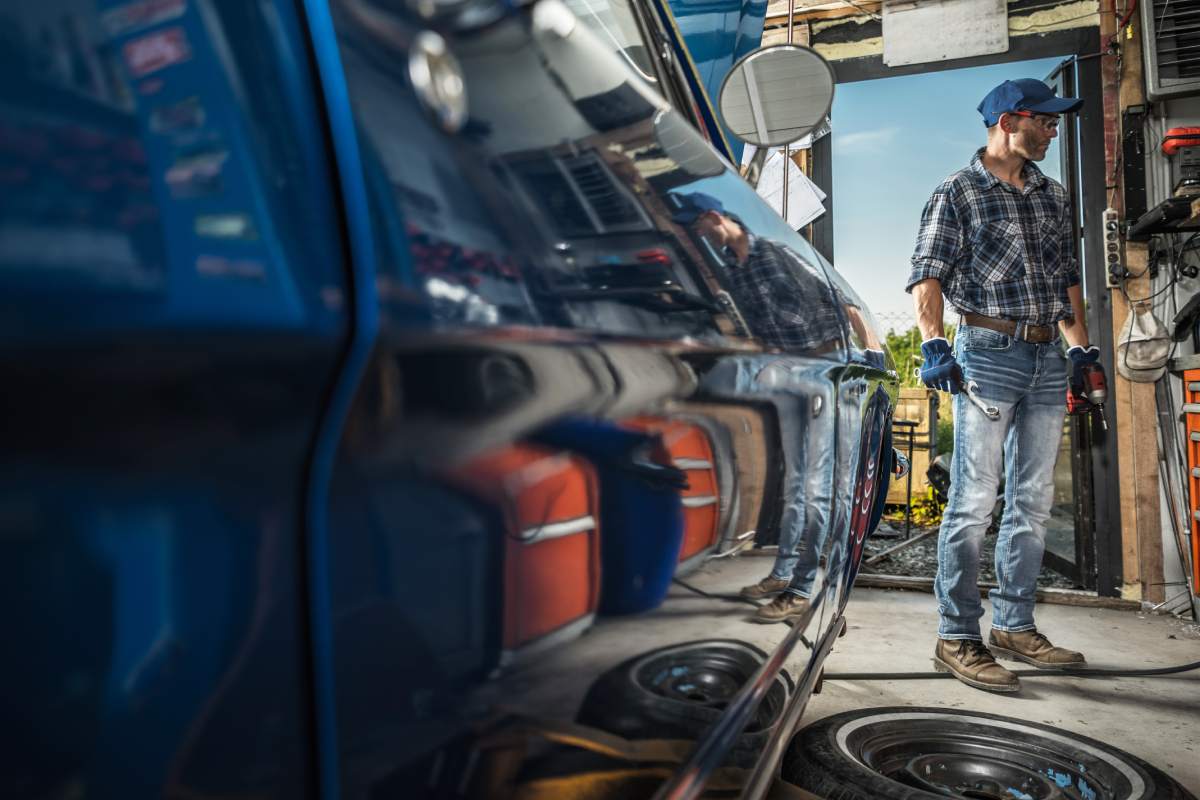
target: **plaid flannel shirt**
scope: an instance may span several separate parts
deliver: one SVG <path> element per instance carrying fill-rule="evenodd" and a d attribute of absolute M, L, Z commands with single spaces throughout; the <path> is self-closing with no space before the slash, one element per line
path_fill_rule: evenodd
<path fill-rule="evenodd" d="M 1044 175 L 1033 162 L 1027 162 L 1023 174 L 1025 185 L 1023 191 L 994 177 L 983 165 L 978 151 L 968 167 L 953 174 L 937 187 L 924 210 L 906 290 L 924 279 L 938 278 L 945 296 L 957 310 L 1044 326 L 1074 316 L 1066 289 L 1080 282 L 1075 256 L 1069 201 L 1064 186 Z"/>
<path fill-rule="evenodd" d="M 731 292 L 753 335 L 769 346 L 792 351 L 822 349 L 841 344 L 845 314 L 835 301 L 834 290 L 819 267 L 811 264 L 787 247 L 748 232 L 750 248 L 746 264 L 737 264 L 730 256 L 726 270 Z"/>

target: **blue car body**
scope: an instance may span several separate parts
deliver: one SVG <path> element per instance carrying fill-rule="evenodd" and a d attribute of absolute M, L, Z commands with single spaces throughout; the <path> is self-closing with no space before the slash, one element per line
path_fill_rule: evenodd
<path fill-rule="evenodd" d="M 762 40 L 765 18 L 768 4 L 762 0 L 727 0 L 715 2 L 696 2 L 692 0 L 672 0 L 669 5 L 671 15 L 674 19 L 684 46 L 682 56 L 691 59 L 698 79 L 705 89 L 705 97 L 718 98 L 721 87 L 733 64 L 759 47 Z M 723 125 L 721 129 L 735 164 L 740 160 L 743 146 Z"/>
<path fill-rule="evenodd" d="M 789 466 L 775 493 L 806 500 L 848 592 L 881 470 L 896 378 L 868 313 L 836 271 L 780 220 L 720 156 L 731 157 L 704 95 L 760 36 L 765 3 L 673 7 L 681 41 L 666 6 L 631 4 L 621 25 L 632 39 L 657 29 L 679 53 L 689 46 L 699 72 L 656 60 L 646 42 L 615 48 L 588 19 L 574 28 L 563 4 L 458 3 L 443 17 L 371 0 L 71 0 L 57 17 L 32 6 L 13 9 L 0 104 L 0 349 L 6 380 L 0 511 L 0 589 L 12 639 L 0 676 L 6 688 L 0 791 L 5 797 L 369 797 L 406 783 L 461 727 L 459 703 L 500 667 L 497 600 L 501 558 L 498 511 L 443 480 L 446 469 L 574 418 L 606 424 L 697 395 L 756 406 L 792 421 Z M 790 351 L 762 344 L 752 312 L 739 313 L 722 286 L 723 252 L 672 221 L 672 199 L 699 192 L 719 198 L 752 232 L 796 252 L 833 323 Z M 448 132 L 413 88 L 411 47 L 427 31 L 455 52 L 471 103 L 465 124 Z"/>

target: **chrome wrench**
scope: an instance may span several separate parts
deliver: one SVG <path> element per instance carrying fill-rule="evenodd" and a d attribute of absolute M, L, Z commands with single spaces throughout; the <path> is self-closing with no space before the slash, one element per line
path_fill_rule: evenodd
<path fill-rule="evenodd" d="M 981 410 L 989 419 L 994 421 L 1000 419 L 1000 412 L 997 407 L 987 405 L 976 393 L 979 388 L 977 382 L 973 381 L 964 381 L 963 385 L 963 389 L 969 400 Z M 920 378 L 920 368 L 914 369 L 914 376 Z"/>
<path fill-rule="evenodd" d="M 1001 415 L 1000 411 L 997 407 L 988 405 L 977 395 L 978 385 L 974 380 L 964 382 L 963 388 L 969 400 L 981 410 L 989 419 L 994 421 L 999 419 Z"/>

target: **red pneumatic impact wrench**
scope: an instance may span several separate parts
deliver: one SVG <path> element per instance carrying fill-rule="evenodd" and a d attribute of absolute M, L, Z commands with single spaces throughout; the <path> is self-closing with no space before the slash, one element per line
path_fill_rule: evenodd
<path fill-rule="evenodd" d="M 1107 399 L 1107 387 L 1103 369 L 1097 364 L 1087 364 L 1082 366 L 1083 388 L 1081 394 L 1075 394 L 1069 385 L 1067 391 L 1067 409 L 1069 414 L 1074 415 L 1085 414 L 1091 412 L 1097 412 L 1103 430 L 1107 431 L 1108 427 L 1104 412 L 1103 406 Z"/>

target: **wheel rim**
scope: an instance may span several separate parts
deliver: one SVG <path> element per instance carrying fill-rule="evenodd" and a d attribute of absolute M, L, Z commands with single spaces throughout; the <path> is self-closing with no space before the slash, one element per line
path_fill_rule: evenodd
<path fill-rule="evenodd" d="M 1033 800 L 1069 800 L 1070 796 L 1063 793 L 1056 781 L 1046 776 L 1005 761 L 955 753 L 936 753 L 915 756 L 896 774 L 889 776 L 901 783 L 954 797 L 969 798 L 973 800 L 1012 800 L 1016 798 L 1029 798 Z"/>
<path fill-rule="evenodd" d="M 1143 794 L 1128 779 L 1132 764 L 1115 762 L 1110 754 L 1105 761 L 1088 758 L 1085 766 L 1070 746 L 1091 749 L 1084 743 L 1063 743 L 1060 736 L 1024 728 L 1024 736 L 1014 736 L 1014 731 L 1004 726 L 972 725 L 944 715 L 940 718 L 882 720 L 859 727 L 841 740 L 846 752 L 871 770 L 898 783 L 940 795 L 973 800 L 1125 800 Z"/>
<path fill-rule="evenodd" d="M 723 709 L 757 670 L 763 657 L 747 648 L 728 643 L 707 645 L 691 644 L 656 653 L 638 662 L 632 671 L 633 679 L 643 690 L 672 701 L 719 710 Z M 777 679 L 768 691 L 746 732 L 763 731 L 776 723 L 790 689 L 782 679 Z"/>

